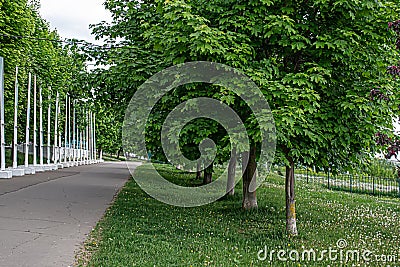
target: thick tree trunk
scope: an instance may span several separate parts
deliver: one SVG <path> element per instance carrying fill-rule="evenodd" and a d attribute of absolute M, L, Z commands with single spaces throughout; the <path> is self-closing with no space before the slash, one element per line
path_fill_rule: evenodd
<path fill-rule="evenodd" d="M 256 147 L 254 146 L 250 148 L 250 152 L 244 152 L 243 154 L 243 158 L 249 157 L 248 158 L 248 162 L 247 166 L 243 166 L 243 169 L 245 169 L 245 171 L 243 175 L 243 200 L 242 205 L 243 209 L 247 210 L 250 209 L 258 208 L 256 193 L 255 189 L 256 179 Z"/>
<path fill-rule="evenodd" d="M 228 167 L 228 175 L 227 184 L 226 195 L 231 196 L 233 196 L 235 192 L 235 184 L 236 166 L 236 161 L 237 159 L 236 150 L 234 147 L 231 154 L 231 158 Z"/>
<path fill-rule="evenodd" d="M 298 232 L 297 231 L 296 221 L 295 200 L 295 195 L 294 190 L 295 186 L 294 167 L 294 163 L 291 159 L 290 164 L 290 166 L 286 166 L 286 186 L 285 184 L 286 192 L 286 229 L 289 236 L 297 236 Z"/>
<path fill-rule="evenodd" d="M 213 168 L 213 164 L 212 164 L 204 170 L 204 175 L 203 184 L 206 185 L 212 183 Z"/>

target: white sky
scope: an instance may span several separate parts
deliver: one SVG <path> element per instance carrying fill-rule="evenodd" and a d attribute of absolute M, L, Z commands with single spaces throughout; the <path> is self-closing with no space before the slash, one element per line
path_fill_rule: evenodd
<path fill-rule="evenodd" d="M 89 24 L 96 24 L 102 21 L 111 21 L 111 16 L 105 9 L 103 5 L 104 0 L 41 0 L 41 7 L 40 12 L 43 18 L 47 20 L 50 23 L 51 29 L 57 29 L 62 38 L 73 38 L 85 40 L 97 44 L 102 43 L 98 41 L 95 41 L 89 29 Z"/>

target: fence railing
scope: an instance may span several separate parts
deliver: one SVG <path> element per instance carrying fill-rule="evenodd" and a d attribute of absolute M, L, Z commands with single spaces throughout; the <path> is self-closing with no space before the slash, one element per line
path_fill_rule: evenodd
<path fill-rule="evenodd" d="M 296 180 L 306 183 L 313 184 L 319 184 L 329 189 L 349 192 L 354 193 L 360 193 L 369 194 L 377 196 L 383 196 L 400 197 L 400 179 L 396 178 L 376 177 L 368 175 L 343 174 L 321 173 L 317 173 L 304 169 L 300 169 L 295 176 Z M 274 171 L 278 173 L 278 170 Z"/>

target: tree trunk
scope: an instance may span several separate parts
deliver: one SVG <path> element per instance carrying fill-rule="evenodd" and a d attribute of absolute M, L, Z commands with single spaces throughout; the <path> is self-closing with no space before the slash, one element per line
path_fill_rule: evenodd
<path fill-rule="evenodd" d="M 249 157 L 248 158 L 248 162 L 247 166 L 243 166 L 243 169 L 245 169 L 245 171 L 243 175 L 243 200 L 242 205 L 243 209 L 247 210 L 250 209 L 258 208 L 256 193 L 255 189 L 256 181 L 256 147 L 254 146 L 250 148 L 250 152 L 244 152 L 243 154 L 243 158 Z"/>
<path fill-rule="evenodd" d="M 200 180 L 201 178 L 201 172 L 202 174 L 201 167 L 201 162 L 199 161 L 198 160 L 197 165 L 196 180 Z"/>
<path fill-rule="evenodd" d="M 226 195 L 231 196 L 233 196 L 235 192 L 235 184 L 236 166 L 236 161 L 237 157 L 236 152 L 236 148 L 233 148 L 231 155 L 231 158 L 228 167 L 228 177 L 227 184 Z"/>
<path fill-rule="evenodd" d="M 286 229 L 289 236 L 296 236 L 298 235 L 296 223 L 295 199 L 295 195 L 294 191 L 295 185 L 294 168 L 294 164 L 293 160 L 290 160 L 290 166 L 286 166 L 286 183 L 285 187 L 286 195 Z"/>
<path fill-rule="evenodd" d="M 203 184 L 206 185 L 212 183 L 213 168 L 213 164 L 212 164 L 204 170 L 204 175 Z"/>

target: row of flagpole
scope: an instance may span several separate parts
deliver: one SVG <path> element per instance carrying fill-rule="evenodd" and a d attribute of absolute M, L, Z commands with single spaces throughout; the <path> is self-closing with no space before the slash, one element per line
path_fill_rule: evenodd
<path fill-rule="evenodd" d="M 51 146 L 51 110 L 52 106 L 50 94 L 48 97 L 47 116 L 47 124 L 46 165 L 44 162 L 44 150 L 45 146 L 44 141 L 43 116 L 43 101 L 42 88 L 39 87 L 39 106 L 37 101 L 37 86 L 36 75 L 33 75 L 33 162 L 29 165 L 29 149 L 31 129 L 30 130 L 31 109 L 32 74 L 28 73 L 28 85 L 25 138 L 24 151 L 24 165 L 18 166 L 18 98 L 19 94 L 18 73 L 18 67 L 16 67 L 15 83 L 14 120 L 13 142 L 12 149 L 13 150 L 12 167 L 6 169 L 6 164 L 5 160 L 6 154 L 5 134 L 4 77 L 4 59 L 0 57 L 0 144 L 0 178 L 10 178 L 14 176 L 21 176 L 43 171 L 89 164 L 97 163 L 102 159 L 97 159 L 95 130 L 96 120 L 95 114 L 90 111 L 85 110 L 85 118 L 86 124 L 83 131 L 77 124 L 76 115 L 76 100 L 72 101 L 73 109 L 71 115 L 71 98 L 67 93 L 65 97 L 65 110 L 64 143 L 62 139 L 62 133 L 60 127 L 61 102 L 59 92 L 57 92 L 55 105 L 54 132 L 54 139 L 53 146 Z M 39 128 L 37 124 L 37 107 L 39 107 Z M 39 150 L 39 163 L 37 157 L 38 148 Z M 39 134 L 39 144 L 36 142 Z M 71 116 L 72 118 L 72 128 L 71 125 Z"/>

